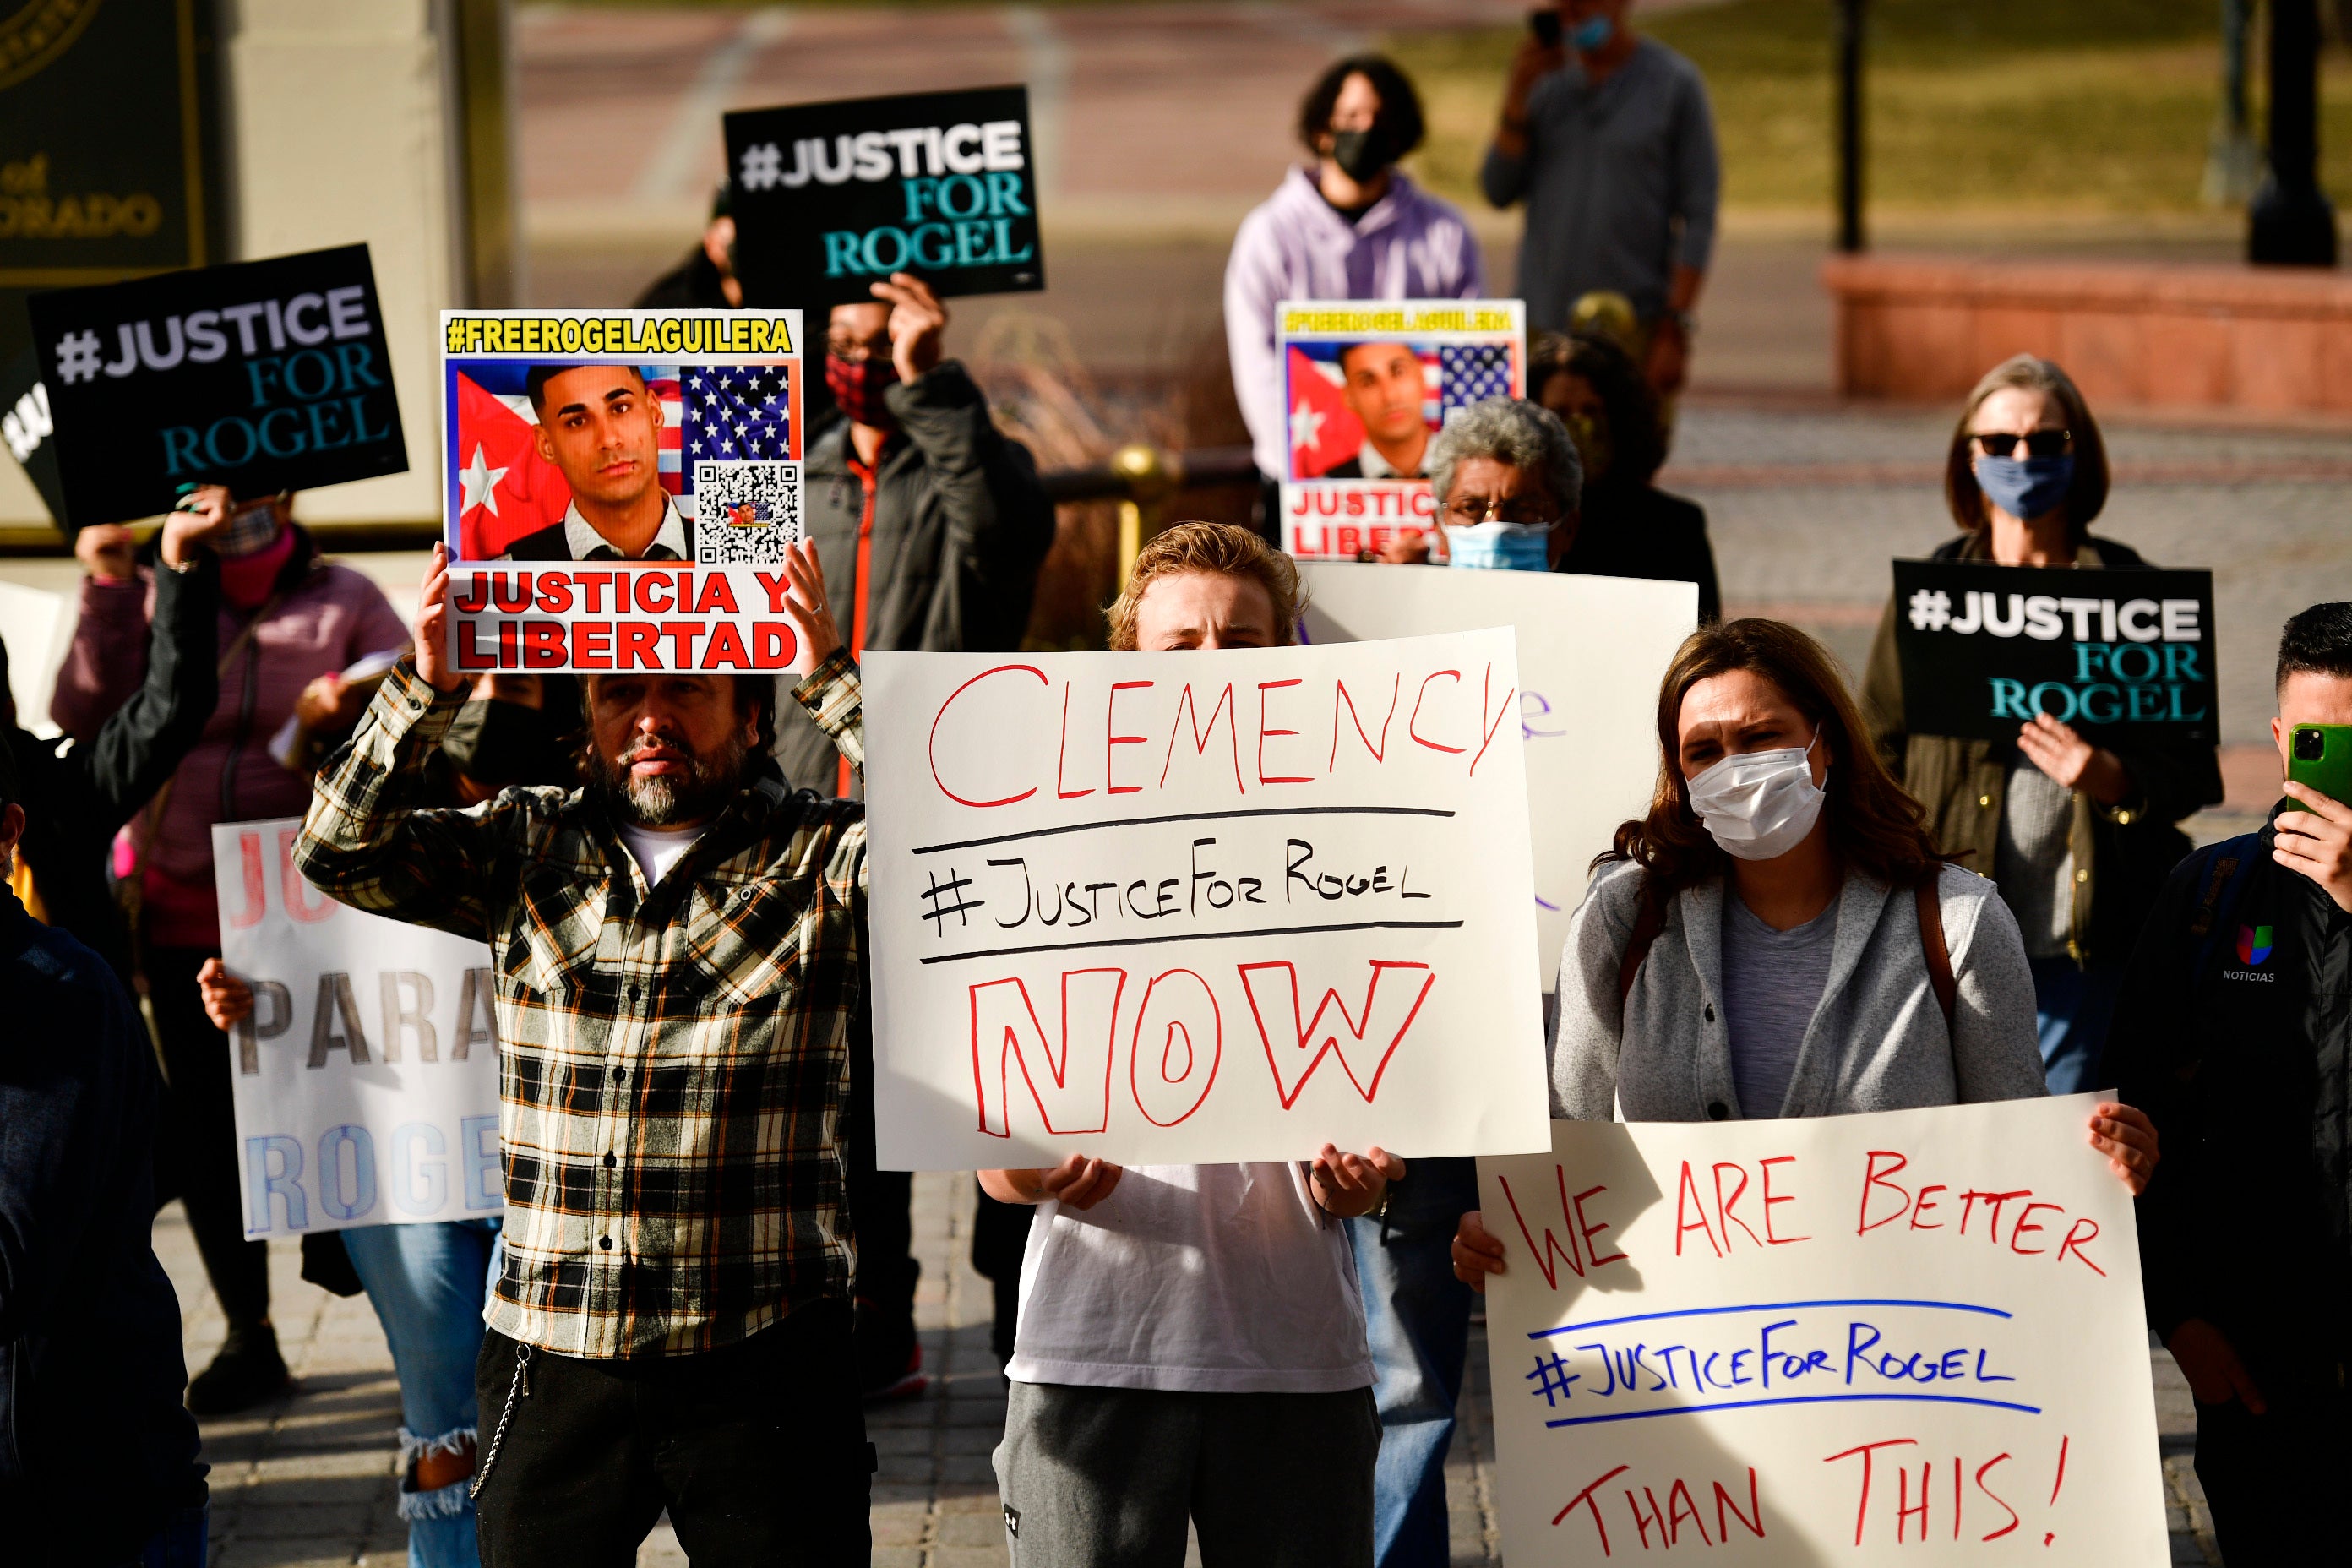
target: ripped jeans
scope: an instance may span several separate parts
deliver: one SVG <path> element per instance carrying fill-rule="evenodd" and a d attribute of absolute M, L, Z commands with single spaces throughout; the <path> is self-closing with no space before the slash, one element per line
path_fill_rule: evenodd
<path fill-rule="evenodd" d="M 426 1451 L 449 1451 L 478 1436 L 475 1366 L 484 1335 L 483 1309 L 499 1226 L 497 1219 L 367 1226 L 341 1232 L 346 1250 L 383 1328 L 397 1372 L 402 1401 L 401 1459 L 404 1473 Z M 409 1525 L 409 1568 L 478 1568 L 470 1476 L 430 1491 L 414 1490 L 404 1478 L 398 1510 Z"/>

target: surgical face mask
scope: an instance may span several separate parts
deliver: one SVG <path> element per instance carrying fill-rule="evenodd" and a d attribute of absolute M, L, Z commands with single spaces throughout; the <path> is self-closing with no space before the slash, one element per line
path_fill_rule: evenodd
<path fill-rule="evenodd" d="M 1795 847 L 1812 830 L 1825 802 L 1825 788 L 1813 781 L 1809 757 L 1819 738 L 1818 729 L 1813 742 L 1803 748 L 1780 748 L 1725 757 L 1686 783 L 1690 805 L 1719 847 L 1734 858 L 1753 861 L 1773 859 Z"/>
<path fill-rule="evenodd" d="M 1360 183 L 1368 181 L 1390 166 L 1396 159 L 1388 132 L 1376 121 L 1371 128 L 1333 132 L 1332 159 L 1350 179 Z"/>
<path fill-rule="evenodd" d="M 469 780 L 487 788 L 558 782 L 562 772 L 548 717 L 542 710 L 507 700 L 485 698 L 463 704 L 445 732 L 441 749 L 454 766 Z"/>
<path fill-rule="evenodd" d="M 2074 458 L 2071 453 L 2050 457 L 1999 458 L 1982 454 L 1974 458 L 1973 470 L 1983 494 L 1996 506 L 2016 518 L 2031 520 L 2053 511 L 2063 502 L 2074 475 Z"/>
<path fill-rule="evenodd" d="M 1543 572 L 1549 570 L 1549 541 L 1551 525 L 1496 522 L 1469 526 L 1444 524 L 1450 565 L 1460 568 Z"/>
<path fill-rule="evenodd" d="M 1596 51 L 1607 44 L 1614 32 L 1614 22 L 1607 15 L 1596 15 L 1578 23 L 1570 29 L 1569 37 L 1576 51 L 1581 55 Z"/>

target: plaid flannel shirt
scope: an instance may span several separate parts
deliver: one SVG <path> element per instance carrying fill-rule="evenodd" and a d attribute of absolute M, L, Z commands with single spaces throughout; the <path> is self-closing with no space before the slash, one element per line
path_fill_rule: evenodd
<path fill-rule="evenodd" d="M 570 1356 L 623 1358 L 704 1351 L 741 1340 L 813 1300 L 848 1297 L 855 1257 L 844 1212 L 840 1126 L 849 1092 L 848 1029 L 861 990 L 867 836 L 861 805 L 790 794 L 768 767 L 724 809 L 656 886 L 650 887 L 594 795 L 551 788 L 512 789 L 471 810 L 425 809 L 425 767 L 466 693 L 437 694 L 405 658 L 377 695 L 341 763 L 319 782 L 297 852 L 304 875 L 350 906 L 488 942 L 496 974 L 507 1228 L 487 1321 L 506 1336 Z M 860 767 L 860 685 L 846 655 L 837 653 L 800 684 L 793 696 Z"/>

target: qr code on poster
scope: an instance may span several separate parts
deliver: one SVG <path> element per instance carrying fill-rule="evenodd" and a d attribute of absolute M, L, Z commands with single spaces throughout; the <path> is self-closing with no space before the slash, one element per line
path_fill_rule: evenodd
<path fill-rule="evenodd" d="M 698 461 L 694 466 L 696 560 L 705 565 L 772 565 L 783 563 L 785 545 L 802 539 L 801 466 L 798 462 L 740 460 L 737 461 Z"/>

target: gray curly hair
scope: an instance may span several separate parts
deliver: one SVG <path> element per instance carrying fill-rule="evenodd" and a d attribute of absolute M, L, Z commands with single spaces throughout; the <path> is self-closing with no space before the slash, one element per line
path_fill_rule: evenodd
<path fill-rule="evenodd" d="M 1542 477 L 1563 516 L 1580 507 L 1582 477 L 1579 457 L 1568 432 L 1557 416 L 1531 400 L 1497 396 L 1463 409 L 1448 421 L 1431 445 L 1425 462 L 1437 504 L 1442 508 L 1450 496 L 1457 466 L 1467 458 L 1486 458 Z"/>

